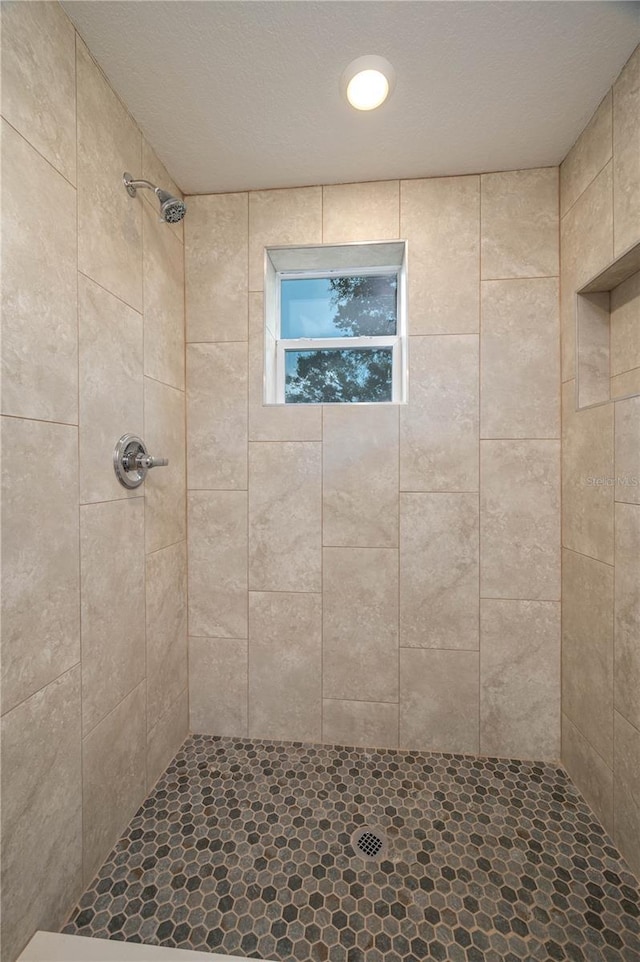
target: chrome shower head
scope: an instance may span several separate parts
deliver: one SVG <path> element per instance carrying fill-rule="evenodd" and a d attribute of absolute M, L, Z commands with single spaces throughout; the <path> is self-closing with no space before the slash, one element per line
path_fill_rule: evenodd
<path fill-rule="evenodd" d="M 160 211 L 161 219 L 168 223 L 179 223 L 184 217 L 187 209 L 184 202 L 162 189 L 145 180 L 134 180 L 131 174 L 125 172 L 123 176 L 123 182 L 127 191 L 131 197 L 135 197 L 138 188 L 144 187 L 153 190 L 157 197 L 160 205 Z"/>

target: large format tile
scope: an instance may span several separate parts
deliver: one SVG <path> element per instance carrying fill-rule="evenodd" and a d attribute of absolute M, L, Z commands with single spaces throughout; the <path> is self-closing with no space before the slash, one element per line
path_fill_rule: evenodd
<path fill-rule="evenodd" d="M 481 363 L 481 438 L 555 438 L 560 436 L 560 389 L 558 299 L 558 282 L 554 277 L 483 282 L 480 353 Z"/>
<path fill-rule="evenodd" d="M 617 503 L 615 507 L 615 656 L 614 673 L 615 683 L 614 700 L 616 709 L 640 730 L 640 505 Z"/>
<path fill-rule="evenodd" d="M 254 590 L 269 591 L 319 591 L 321 587 L 321 444 L 312 442 L 288 442 L 284 443 L 251 443 L 249 454 L 250 479 L 249 486 L 249 587 Z"/>
<path fill-rule="evenodd" d="M 481 604 L 480 751 L 483 755 L 556 760 L 560 755 L 560 602 L 482 600 Z"/>
<path fill-rule="evenodd" d="M 171 225 L 159 220 L 157 210 L 146 203 L 143 208 L 143 252 L 144 330 L 144 374 L 184 391 L 185 374 L 184 363 L 184 268 L 182 243 L 171 231 Z"/>
<path fill-rule="evenodd" d="M 251 592 L 249 596 L 249 733 L 257 737 L 317 742 L 321 740 L 322 726 L 322 599 L 320 594 L 276 592 Z"/>
<path fill-rule="evenodd" d="M 8 418 L 2 418 L 2 591 L 3 599 L 2 632 L 2 711 L 6 712 L 80 660 L 80 607 L 79 584 L 77 453 L 77 429 L 70 426 Z"/>
<path fill-rule="evenodd" d="M 614 572 L 612 567 L 570 551 L 563 551 L 562 699 L 563 711 L 609 766 L 613 766 L 613 703 L 614 657 L 613 622 L 614 600 Z"/>
<path fill-rule="evenodd" d="M 395 549 L 375 548 L 325 548 L 323 554 L 323 693 L 325 697 L 348 700 L 353 699 L 384 702 L 398 702 L 398 553 Z"/>
<path fill-rule="evenodd" d="M 612 92 L 608 91 L 601 103 L 560 166 L 560 183 L 561 217 L 565 214 L 611 158 L 612 154 Z"/>
<path fill-rule="evenodd" d="M 190 729 L 197 733 L 218 735 L 247 736 L 248 688 L 248 644 L 247 640 L 197 637 L 189 639 L 190 703 Z"/>
<path fill-rule="evenodd" d="M 395 748 L 398 744 L 398 705 L 393 703 L 382 703 L 348 700 L 324 699 L 323 704 L 323 742 L 330 744 L 384 748 Z"/>
<path fill-rule="evenodd" d="M 75 423 L 78 417 L 77 380 L 77 242 L 74 189 L 3 120 L 2 125 L 2 252 L 3 266 L 2 303 L 2 411 L 6 414 Z M 15 4 L 11 8 L 32 6 L 35 4 Z"/>
<path fill-rule="evenodd" d="M 403 493 L 400 498 L 400 642 L 402 646 L 420 648 L 477 649 L 479 640 L 478 589 L 479 563 L 478 498 L 477 494 L 445 494 Z"/>
<path fill-rule="evenodd" d="M 76 117 L 75 30 L 60 4 L 47 2 L 5 3 L 2 8 L 2 116 L 34 146 L 36 150 L 74 185 L 76 175 Z M 39 195 L 39 211 L 48 198 L 36 190 Z"/>
<path fill-rule="evenodd" d="M 400 490 L 458 492 L 478 491 L 478 405 L 478 335 L 410 337 L 409 374 L 409 402 L 400 410 Z"/>
<path fill-rule="evenodd" d="M 129 196 L 122 183 L 123 172 L 127 171 L 138 179 L 142 161 L 142 137 L 133 120 L 91 57 L 85 44 L 77 38 L 77 79 L 78 101 L 77 107 L 78 261 L 79 270 L 137 310 L 142 310 L 142 199 L 139 192 L 135 199 Z"/>
<path fill-rule="evenodd" d="M 488 598 L 557 600 L 560 595 L 560 441 L 548 440 L 481 441 L 480 537 L 481 541 L 481 597 Z"/>
<path fill-rule="evenodd" d="M 144 382 L 144 408 L 145 432 L 143 436 L 151 456 L 168 458 L 169 465 L 151 470 L 144 483 L 145 503 L 145 531 L 146 551 L 150 552 L 186 539 L 185 412 L 185 398 L 183 393 L 167 385 L 145 377 Z"/>
<path fill-rule="evenodd" d="M 218 491 L 189 492 L 189 564 L 188 568 L 189 588 L 189 633 L 197 636 L 229 638 L 247 638 L 247 497 L 245 492 Z"/>
<path fill-rule="evenodd" d="M 249 291 L 263 291 L 264 267 L 264 248 L 268 246 L 287 246 L 322 243 L 322 187 L 305 187 L 301 188 L 254 191 L 249 194 Z"/>
<path fill-rule="evenodd" d="M 640 367 L 640 271 L 637 272 L 613 290 L 610 296 L 610 372 L 612 377 L 631 370 Z"/>
<path fill-rule="evenodd" d="M 118 481 L 113 468 L 112 454 L 117 441 L 125 432 L 143 436 L 143 320 L 140 314 L 86 277 L 79 275 L 78 329 L 79 333 L 79 392 L 80 414 L 79 443 L 80 469 L 80 500 L 84 503 L 138 497 L 142 495 L 143 489 L 127 489 Z"/>
<path fill-rule="evenodd" d="M 2 760 L 4 768 L 2 783 L 2 958 L 12 962 L 36 929 L 57 930 L 69 909 L 82 890 L 82 791 L 80 725 L 80 668 L 74 667 L 2 717 Z"/>
<path fill-rule="evenodd" d="M 185 542 L 181 542 L 148 555 L 146 561 L 146 627 L 147 731 L 155 726 L 166 709 L 188 685 L 187 656 L 187 555 Z"/>
<path fill-rule="evenodd" d="M 571 778 L 607 831 L 613 835 L 613 775 L 611 769 L 573 723 L 563 712 L 562 717 L 562 762 Z"/>
<path fill-rule="evenodd" d="M 558 233 L 558 168 L 551 167 L 484 174 L 481 178 L 481 250 L 483 279 L 521 277 L 553 276 L 558 274 L 559 266 Z"/>
<path fill-rule="evenodd" d="M 173 180 L 147 140 L 143 136 L 142 141 L 142 178 L 147 179 L 152 183 L 165 189 L 176 197 L 183 198 L 183 194 L 177 184 Z M 156 195 L 148 190 L 142 190 L 141 195 L 149 206 L 155 211 L 157 221 L 159 219 L 159 209 Z M 171 224 L 164 224 L 180 241 L 184 242 L 184 220 Z M 191 199 L 187 206 L 191 212 Z"/>
<path fill-rule="evenodd" d="M 192 196 L 187 199 L 188 215 L 185 221 L 185 264 L 187 340 L 192 342 L 211 341 L 238 341 L 247 339 L 248 235 L 248 196 L 245 192 L 219 195 Z"/>
<path fill-rule="evenodd" d="M 640 47 L 637 47 L 615 83 L 613 89 L 613 210 L 615 229 L 615 254 L 618 255 L 640 239 L 640 124 L 638 120 L 640 113 Z"/>
<path fill-rule="evenodd" d="M 144 551 L 144 502 L 141 498 L 81 506 L 80 512 L 83 732 L 87 735 L 145 676 Z"/>
<path fill-rule="evenodd" d="M 323 409 L 323 541 L 324 545 L 343 546 L 395 547 L 398 543 L 398 406 L 334 405 Z"/>
<path fill-rule="evenodd" d="M 614 839 L 633 871 L 640 876 L 640 732 L 616 711 L 614 715 L 615 747 L 614 782 L 613 787 L 614 809 Z"/>
<path fill-rule="evenodd" d="M 147 790 L 151 790 L 157 781 L 162 775 L 189 733 L 189 692 L 186 688 L 172 704 L 166 707 L 163 715 L 147 735 L 146 772 Z"/>
<path fill-rule="evenodd" d="M 392 180 L 386 181 L 326 186 L 322 187 L 323 195 L 322 213 L 323 223 L 323 243 L 350 243 L 399 238 L 399 182 Z"/>
<path fill-rule="evenodd" d="M 479 747 L 479 652 L 400 649 L 400 726 L 399 743 L 401 748 L 458 753 L 478 753 Z"/>
<path fill-rule="evenodd" d="M 615 491 L 615 500 L 632 503 L 640 503 L 640 397 L 629 398 L 615 403 L 615 470 L 614 474 L 618 482 Z"/>
<path fill-rule="evenodd" d="M 187 350 L 187 412 L 189 456 L 188 463 L 188 484 L 190 489 L 247 489 L 247 343 L 234 342 L 214 344 L 190 344 Z"/>
<path fill-rule="evenodd" d="M 411 307 L 409 330 L 411 334 L 466 334 L 478 332 L 479 323 L 479 280 L 480 182 L 478 176 L 469 176 L 401 181 L 400 234 L 410 242 L 409 298 Z"/>
<path fill-rule="evenodd" d="M 92 732 L 83 739 L 82 747 L 83 849 L 83 872 L 85 884 L 89 882 L 120 835 L 122 828 L 133 815 L 145 797 L 146 789 L 145 761 L 146 757 L 145 695 L 143 683 L 136 688 L 108 714 Z"/>

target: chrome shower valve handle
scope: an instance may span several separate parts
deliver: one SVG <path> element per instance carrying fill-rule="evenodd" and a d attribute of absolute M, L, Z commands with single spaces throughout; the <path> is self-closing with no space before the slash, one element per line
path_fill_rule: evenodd
<path fill-rule="evenodd" d="M 136 488 L 144 482 L 147 472 L 152 468 L 166 466 L 169 462 L 167 458 L 156 458 L 149 455 L 142 439 L 135 435 L 125 434 L 117 441 L 113 455 L 114 469 L 116 476 L 122 485 L 127 488 Z"/>

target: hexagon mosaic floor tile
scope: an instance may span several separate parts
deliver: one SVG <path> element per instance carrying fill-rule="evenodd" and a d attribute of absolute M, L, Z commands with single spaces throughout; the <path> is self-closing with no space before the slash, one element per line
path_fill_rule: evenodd
<path fill-rule="evenodd" d="M 637 882 L 563 770 L 545 764 L 456 756 L 192 736 L 139 810 L 62 931 L 282 962 L 503 962 L 563 960 L 578 962 L 637 962 L 640 958 L 640 898 Z M 370 852 L 383 845 L 374 860 L 357 854 L 355 832 L 365 828 Z"/>

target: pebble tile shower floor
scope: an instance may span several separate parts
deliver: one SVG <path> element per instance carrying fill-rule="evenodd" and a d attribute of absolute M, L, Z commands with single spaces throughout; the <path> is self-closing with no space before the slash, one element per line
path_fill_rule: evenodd
<path fill-rule="evenodd" d="M 282 962 L 511 962 L 518 960 L 569 960 L 573 962 L 637 962 L 640 958 L 640 898 L 638 884 L 562 769 L 538 763 L 394 751 L 374 752 L 349 748 L 195 736 L 190 737 L 126 830 L 62 931 L 67 933 L 165 945 Z M 350 836 L 366 823 L 386 833 L 387 857 L 374 863 L 355 855 Z"/>

